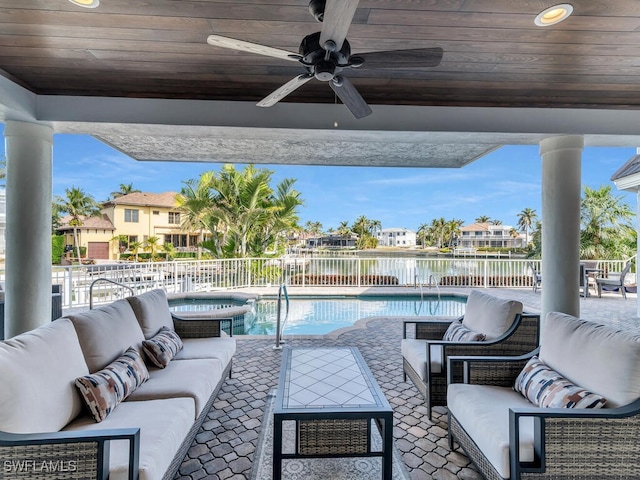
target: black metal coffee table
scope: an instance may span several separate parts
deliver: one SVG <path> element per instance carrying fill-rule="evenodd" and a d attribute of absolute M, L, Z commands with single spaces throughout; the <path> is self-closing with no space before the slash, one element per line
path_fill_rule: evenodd
<path fill-rule="evenodd" d="M 287 347 L 284 349 L 274 415 L 273 480 L 280 480 L 282 475 L 282 460 L 288 458 L 311 457 L 349 457 L 382 456 L 382 480 L 392 480 L 392 449 L 393 411 L 357 348 L 351 347 L 323 348 Z M 295 452 L 282 453 L 283 425 L 284 421 L 295 421 Z M 382 440 L 382 449 L 372 451 L 371 430 L 372 419 L 377 424 Z"/>

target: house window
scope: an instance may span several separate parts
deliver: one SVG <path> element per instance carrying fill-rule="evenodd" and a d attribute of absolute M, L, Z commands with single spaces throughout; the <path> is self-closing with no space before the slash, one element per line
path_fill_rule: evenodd
<path fill-rule="evenodd" d="M 152 213 L 154 215 L 159 215 L 160 212 L 157 210 L 153 210 Z"/>
<path fill-rule="evenodd" d="M 139 222 L 139 210 L 135 209 L 125 209 L 124 214 L 125 212 L 125 220 L 123 221 L 128 222 L 135 223 Z"/>
<path fill-rule="evenodd" d="M 179 224 L 180 222 L 180 213 L 178 212 L 169 212 L 168 214 L 169 224 Z"/>

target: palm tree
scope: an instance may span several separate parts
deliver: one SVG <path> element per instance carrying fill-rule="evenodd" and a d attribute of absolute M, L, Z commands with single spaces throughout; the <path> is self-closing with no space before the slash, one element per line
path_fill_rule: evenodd
<path fill-rule="evenodd" d="M 84 218 L 91 216 L 95 216 L 100 214 L 99 209 L 95 201 L 91 195 L 85 193 L 82 189 L 75 187 L 65 189 L 65 197 L 57 196 L 54 201 L 55 209 L 58 213 L 67 213 L 71 218 L 68 225 L 73 227 L 73 235 L 77 253 L 78 261 L 81 262 L 80 245 L 78 235 L 78 227 L 82 227 Z"/>
<path fill-rule="evenodd" d="M 305 224 L 305 231 L 309 234 L 316 236 L 320 235 L 322 232 L 323 227 L 321 223 L 319 222 L 315 222 L 307 221 Z"/>
<path fill-rule="evenodd" d="M 351 228 L 351 230 L 357 234 L 358 238 L 357 245 L 359 249 L 364 249 L 371 244 L 371 221 L 366 216 L 362 215 L 356 219 Z"/>
<path fill-rule="evenodd" d="M 447 245 L 452 246 L 456 238 L 460 236 L 461 231 L 460 228 L 464 225 L 464 221 L 459 219 L 453 219 L 448 221 L 447 221 L 444 229 L 447 240 Z"/>
<path fill-rule="evenodd" d="M 379 220 L 372 220 L 368 223 L 371 228 L 371 233 L 375 238 L 378 231 L 382 234 L 382 222 Z"/>
<path fill-rule="evenodd" d="M 370 224 L 371 222 L 366 216 L 362 215 L 357 218 L 351 228 L 354 232 L 361 236 L 361 237 L 370 232 Z"/>
<path fill-rule="evenodd" d="M 628 246 L 633 230 L 631 223 L 634 213 L 628 205 L 622 202 L 622 196 L 614 196 L 611 191 L 611 186 L 602 186 L 598 189 L 593 189 L 585 185 L 584 193 L 581 203 L 581 252 L 582 258 L 619 258 L 623 256 L 628 256 L 631 252 Z"/>
<path fill-rule="evenodd" d="M 300 192 L 294 189 L 295 179 L 287 178 L 276 184 L 275 195 L 272 194 L 267 200 L 270 205 L 268 216 L 260 227 L 252 235 L 252 254 L 259 255 L 271 246 L 277 246 L 280 240 L 285 239 L 288 231 L 298 228 L 298 219 L 297 210 L 303 203 Z"/>
<path fill-rule="evenodd" d="M 153 258 L 159 246 L 159 237 L 155 236 L 148 236 L 144 243 L 144 250 L 149 252 L 150 254 L 149 260 L 151 261 Z"/>
<path fill-rule="evenodd" d="M 525 234 L 525 246 L 528 247 L 529 243 L 529 231 L 535 223 L 537 219 L 537 215 L 536 211 L 530 208 L 524 208 L 518 215 L 518 226 Z"/>
<path fill-rule="evenodd" d="M 488 222 L 491 223 L 493 225 L 498 226 L 503 224 L 502 220 L 494 219 L 492 219 Z"/>
<path fill-rule="evenodd" d="M 481 215 L 483 216 L 480 216 L 475 219 L 475 223 L 487 223 L 490 221 L 490 217 L 485 215 Z"/>
<path fill-rule="evenodd" d="M 342 221 L 339 225 L 337 229 L 337 233 L 342 237 L 349 237 L 353 232 L 351 228 L 349 227 L 349 223 L 346 221 Z"/>
<path fill-rule="evenodd" d="M 447 222 L 444 217 L 437 219 L 433 219 L 430 227 L 432 236 L 437 240 L 437 244 L 438 248 L 442 248 L 444 244 L 444 240 L 447 226 Z"/>
<path fill-rule="evenodd" d="M 175 252 L 175 248 L 173 244 L 169 242 L 165 242 L 162 246 L 162 250 L 165 254 L 165 260 L 169 261 L 170 260 L 171 260 L 173 255 Z"/>
<path fill-rule="evenodd" d="M 181 221 L 181 228 L 190 231 L 199 231 L 199 236 L 197 254 L 197 258 L 201 259 L 202 247 L 205 233 L 208 229 L 214 236 L 213 242 L 217 256 L 219 256 L 220 250 L 220 243 L 215 240 L 220 238 L 216 231 L 216 226 L 210 215 L 211 210 L 213 207 L 213 199 L 210 188 L 213 172 L 204 172 L 198 180 L 192 179 L 185 182 L 179 194 L 176 195 L 176 204 L 181 213 L 180 217 Z"/>
<path fill-rule="evenodd" d="M 297 209 L 303 202 L 299 193 L 293 187 L 295 180 L 286 178 L 276 186 L 275 191 L 271 188 L 270 183 L 273 172 L 265 169 L 256 169 L 253 165 L 249 165 L 242 171 L 237 171 L 233 165 L 224 165 L 219 172 L 204 172 L 198 182 L 194 180 L 187 182 L 177 198 L 178 203 L 185 216 L 186 225 L 200 229 L 202 233 L 207 229 L 214 235 L 213 240 L 200 243 L 213 250 L 216 255 L 230 257 L 262 254 L 269 246 L 276 245 L 281 237 L 296 227 L 298 222 Z"/>
<path fill-rule="evenodd" d="M 422 249 L 426 248 L 427 237 L 429 236 L 430 226 L 430 225 L 426 223 L 422 223 L 419 227 L 417 233 L 418 236 L 421 237 L 422 241 Z"/>
<path fill-rule="evenodd" d="M 141 191 L 138 189 L 134 189 L 133 185 L 132 183 L 126 184 L 121 183 L 120 185 L 120 189 L 117 191 L 113 192 L 112 191 L 110 195 L 112 199 L 115 199 L 119 197 L 133 193 L 138 193 Z"/>
<path fill-rule="evenodd" d="M 138 262 L 138 255 L 139 251 L 142 247 L 142 243 L 138 241 L 134 241 L 129 243 L 129 249 L 131 252 L 135 257 L 135 261 Z"/>

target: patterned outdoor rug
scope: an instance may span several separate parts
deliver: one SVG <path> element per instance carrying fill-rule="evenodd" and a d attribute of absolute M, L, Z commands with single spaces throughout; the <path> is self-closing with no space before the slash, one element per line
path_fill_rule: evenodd
<path fill-rule="evenodd" d="M 351 458 L 320 458 L 284 459 L 282 478 L 288 480 L 380 480 L 382 475 L 381 471 L 382 463 L 381 457 L 355 457 Z M 271 392 L 267 398 L 262 427 L 252 470 L 251 480 L 272 480 L 273 424 L 273 411 L 275 400 L 275 392 Z M 409 475 L 398 451 L 394 445 L 393 450 L 393 480 L 409 480 Z M 295 432 L 293 422 L 284 422 L 283 427 L 283 451 L 292 453 Z M 372 445 L 374 450 L 380 449 L 382 441 L 377 428 L 372 426 Z"/>

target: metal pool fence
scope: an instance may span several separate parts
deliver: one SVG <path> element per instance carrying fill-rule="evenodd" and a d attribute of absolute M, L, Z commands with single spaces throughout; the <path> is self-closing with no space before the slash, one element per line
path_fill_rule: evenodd
<path fill-rule="evenodd" d="M 540 270 L 540 260 L 515 259 L 427 258 L 380 258 L 345 256 L 321 258 L 300 256 L 288 256 L 280 258 L 255 258 L 112 264 L 54 267 L 52 274 L 52 285 L 60 285 L 63 308 L 89 306 L 90 286 L 97 278 L 104 278 L 129 286 L 136 294 L 156 288 L 166 289 L 167 293 L 208 291 L 277 285 L 285 281 L 289 286 L 306 287 L 331 286 L 406 286 L 431 285 L 481 288 L 492 287 L 516 288 L 532 286 L 532 269 Z M 109 282 L 98 282 L 92 287 L 93 305 L 111 302 L 130 293 Z M 603 260 L 597 266 L 608 272 L 621 272 L 625 261 Z M 4 272 L 0 272 L 0 279 L 4 281 Z"/>

